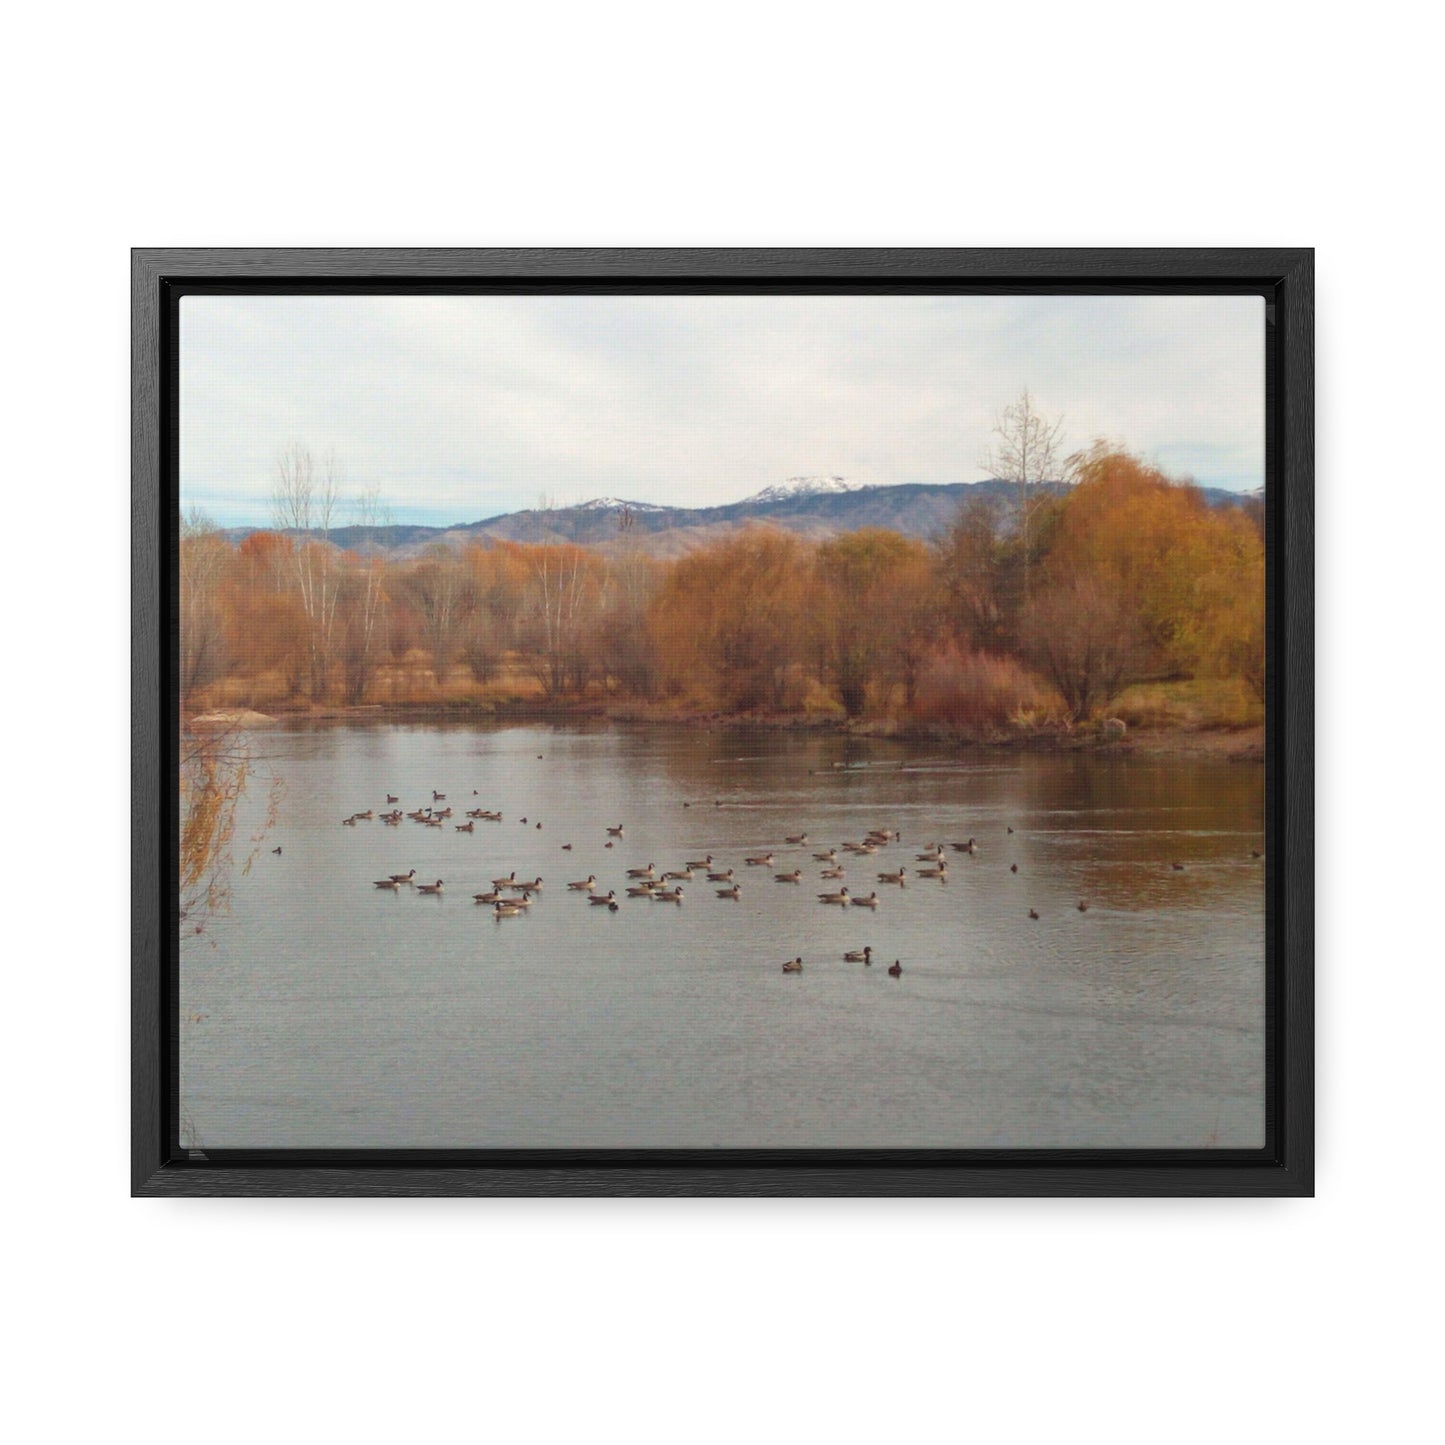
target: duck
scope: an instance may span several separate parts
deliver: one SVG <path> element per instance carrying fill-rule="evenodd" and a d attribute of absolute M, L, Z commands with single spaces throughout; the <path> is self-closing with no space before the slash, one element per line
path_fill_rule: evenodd
<path fill-rule="evenodd" d="M 282 855 L 282 847 L 278 846 L 271 851 L 273 855 L 278 856 Z"/>
<path fill-rule="evenodd" d="M 723 871 L 709 871 L 707 877 L 709 881 L 720 882 L 731 882 L 734 877 L 734 870 L 731 868 Z"/>
<path fill-rule="evenodd" d="M 417 869 L 413 868 L 405 874 L 395 875 L 390 875 L 391 880 L 399 884 L 414 882 L 416 870 Z"/>
<path fill-rule="evenodd" d="M 433 884 L 426 884 L 418 885 L 417 891 L 424 894 L 439 895 L 443 892 L 443 881 L 439 879 Z"/>
<path fill-rule="evenodd" d="M 388 879 L 375 881 L 373 886 L 378 889 L 387 889 L 395 891 L 399 889 L 400 885 L 396 879 L 388 878 Z"/>
<path fill-rule="evenodd" d="M 656 877 L 654 864 L 650 863 L 644 867 L 635 868 L 627 870 L 627 876 L 642 879 L 651 879 Z"/>
<path fill-rule="evenodd" d="M 1186 866 L 1183 862 L 1175 861 L 1170 864 L 1173 871 L 1185 871 Z"/>
<path fill-rule="evenodd" d="M 740 898 L 740 885 L 734 883 L 731 887 L 722 889 L 715 890 L 716 896 L 722 899 L 729 899 L 736 900 Z"/>
<path fill-rule="evenodd" d="M 614 890 L 609 890 L 608 894 L 604 897 L 600 896 L 590 896 L 588 899 L 589 904 L 599 906 L 610 906 L 615 907 L 616 896 Z"/>
<path fill-rule="evenodd" d="M 561 851 L 572 851 L 573 845 L 569 843 L 567 844 L 561 845 Z"/>
<path fill-rule="evenodd" d="M 791 960 L 785 961 L 782 966 L 782 972 L 787 973 L 801 973 L 803 970 L 801 955 Z"/>
<path fill-rule="evenodd" d="M 610 840 L 605 843 L 604 847 L 608 849 L 612 849 L 615 845 L 613 840 Z"/>
<path fill-rule="evenodd" d="M 1015 829 L 1011 826 L 1007 826 L 1007 833 L 1011 835 L 1014 834 Z"/>
<path fill-rule="evenodd" d="M 871 964 L 871 946 L 867 946 L 863 949 L 846 952 L 843 957 L 845 962 L 862 962 L 866 965 Z"/>
<path fill-rule="evenodd" d="M 1016 874 L 1018 873 L 1018 866 L 1016 863 L 1011 865 L 1010 869 L 1011 873 Z"/>
<path fill-rule="evenodd" d="M 896 958 L 894 962 L 887 971 L 890 976 L 894 978 L 900 978 L 902 973 L 901 963 Z"/>
<path fill-rule="evenodd" d="M 791 873 L 782 873 L 774 875 L 776 881 L 783 883 L 800 883 L 801 879 L 801 870 L 795 870 Z"/>
<path fill-rule="evenodd" d="M 796 835 L 788 836 L 785 840 L 787 844 L 798 846 L 805 845 L 808 841 L 808 834 L 806 832 Z"/>
<path fill-rule="evenodd" d="M 850 899 L 851 905 L 865 907 L 875 910 L 878 906 L 878 900 L 876 890 L 865 897 L 855 897 Z"/>
<path fill-rule="evenodd" d="M 749 866 L 771 867 L 774 861 L 774 857 L 773 853 L 769 852 L 762 855 L 756 855 L 745 858 L 745 863 Z"/>
<path fill-rule="evenodd" d="M 504 877 L 491 880 L 494 888 L 499 889 L 510 887 L 515 883 L 516 879 L 515 869 L 510 874 Z"/>
<path fill-rule="evenodd" d="M 624 825 L 618 825 L 615 827 L 608 827 L 606 831 L 608 835 L 614 838 L 620 838 L 624 836 Z"/>
<path fill-rule="evenodd" d="M 818 899 L 826 904 L 835 904 L 846 906 L 851 901 L 848 891 L 845 887 L 837 893 L 821 893 L 817 895 Z"/>
<path fill-rule="evenodd" d="M 1040 916 L 1036 910 L 1031 908 L 1028 912 L 1028 915 L 1031 920 L 1038 920 Z"/>
<path fill-rule="evenodd" d="M 595 886 L 597 881 L 594 875 L 589 875 L 586 880 L 567 883 L 568 890 L 591 893 Z"/>
<path fill-rule="evenodd" d="M 699 860 L 688 860 L 685 866 L 690 869 L 701 870 L 707 870 L 711 868 L 713 863 L 713 855 L 709 854 L 704 858 Z"/>
<path fill-rule="evenodd" d="M 888 884 L 895 884 L 901 886 L 906 885 L 906 868 L 900 867 L 897 872 L 892 873 L 882 872 L 877 875 L 877 880 Z"/>
<path fill-rule="evenodd" d="M 836 848 L 830 848 L 823 852 L 814 852 L 812 856 L 814 860 L 831 864 L 836 862 L 837 854 Z"/>

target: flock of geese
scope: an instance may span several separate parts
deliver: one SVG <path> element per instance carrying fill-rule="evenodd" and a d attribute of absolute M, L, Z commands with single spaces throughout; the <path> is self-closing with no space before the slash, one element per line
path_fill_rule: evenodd
<path fill-rule="evenodd" d="M 686 886 L 702 876 L 719 899 L 737 901 L 743 889 L 735 867 L 725 867 L 710 853 L 671 870 L 659 871 L 654 863 L 628 868 L 621 886 L 627 898 L 682 905 Z M 408 819 L 421 826 L 473 833 L 477 822 L 502 823 L 502 812 L 479 807 L 465 811 L 466 822 L 457 822 L 443 792 L 433 791 L 431 805 L 407 812 L 398 807 L 399 797 L 386 795 L 387 811 L 365 810 L 342 820 L 343 827 L 377 819 L 391 827 Z M 951 853 L 974 857 L 981 851 L 975 837 L 963 842 L 937 843 L 914 855 L 914 867 L 900 865 L 875 871 L 877 884 L 903 889 L 911 878 L 929 883 L 947 883 Z M 878 827 L 859 840 L 811 852 L 811 862 L 820 866 L 820 881 L 837 882 L 845 877 L 846 862 L 858 863 L 902 841 L 898 830 Z M 492 878 L 490 889 L 472 895 L 476 904 L 487 907 L 496 921 L 524 915 L 543 888 L 544 878 L 518 879 L 515 868 L 507 876 Z M 759 870 L 778 884 L 801 886 L 805 877 L 802 866 L 780 871 L 775 850 L 743 857 L 742 868 Z M 616 885 L 604 892 L 595 873 L 583 879 L 566 883 L 566 891 L 583 896 L 588 904 L 616 913 L 621 906 Z M 837 888 L 815 893 L 820 906 L 877 910 L 880 901 L 876 886 L 866 894 L 854 894 L 841 882 Z M 418 883 L 414 869 L 373 881 L 373 888 L 395 892 L 408 887 L 423 895 L 438 896 L 444 892 L 444 879 Z M 846 952 L 842 959 L 872 967 L 872 945 Z M 606 827 L 608 850 L 625 838 L 625 825 Z M 787 848 L 811 848 L 807 832 L 785 837 Z M 802 973 L 804 960 L 799 955 L 782 963 L 784 974 Z M 886 971 L 894 979 L 902 976 L 901 960 L 896 959 Z M 1085 913 L 1090 905 L 1081 898 L 1077 910 Z M 1028 917 L 1036 921 L 1040 915 L 1031 907 Z M 573 850 L 569 842 L 561 850 Z"/>

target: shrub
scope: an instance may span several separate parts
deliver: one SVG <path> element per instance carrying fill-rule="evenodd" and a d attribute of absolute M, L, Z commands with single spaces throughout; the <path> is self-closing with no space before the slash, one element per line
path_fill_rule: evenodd
<path fill-rule="evenodd" d="M 951 647 L 932 655 L 924 664 L 913 711 L 920 719 L 973 731 L 999 730 L 1024 720 L 1034 725 L 1057 714 L 1060 704 L 1056 693 L 1013 658 Z"/>

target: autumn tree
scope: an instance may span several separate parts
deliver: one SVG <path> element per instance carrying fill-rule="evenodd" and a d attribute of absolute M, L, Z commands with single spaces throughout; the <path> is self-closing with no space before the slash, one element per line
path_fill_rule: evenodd
<path fill-rule="evenodd" d="M 475 593 L 470 570 L 463 559 L 452 548 L 439 544 L 428 549 L 423 559 L 414 566 L 406 578 L 407 593 L 420 619 L 423 645 L 432 653 L 434 671 L 438 685 L 442 685 L 458 651 L 475 610 Z"/>
<path fill-rule="evenodd" d="M 179 545 L 179 679 L 181 695 L 184 699 L 224 674 L 226 667 L 223 588 L 232 553 L 222 534 L 204 514 L 193 508 L 181 522 Z"/>
<path fill-rule="evenodd" d="M 1074 721 L 1086 719 L 1094 709 L 1107 703 L 1137 674 L 1144 653 L 1143 639 L 1137 616 L 1116 588 L 1094 578 L 1080 577 L 1042 588 L 1025 607 L 1020 625 L 1026 657 L 1058 688 Z"/>
<path fill-rule="evenodd" d="M 330 456 L 320 463 L 299 443 L 279 457 L 272 499 L 273 524 L 279 531 L 296 533 L 290 555 L 300 609 L 306 625 L 305 641 L 309 663 L 308 694 L 314 702 L 324 699 L 328 686 L 340 585 L 335 549 L 327 541 L 340 500 L 340 482 L 336 460 Z"/>

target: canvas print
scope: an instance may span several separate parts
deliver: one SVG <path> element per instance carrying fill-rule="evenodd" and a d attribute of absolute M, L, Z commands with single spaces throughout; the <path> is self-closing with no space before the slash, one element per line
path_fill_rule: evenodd
<path fill-rule="evenodd" d="M 1266 319 L 1260 295 L 587 294 L 187 294 L 180 300 L 176 703 L 178 736 L 179 1143 L 190 1149 L 1260 1149 L 1266 1133 Z"/>

